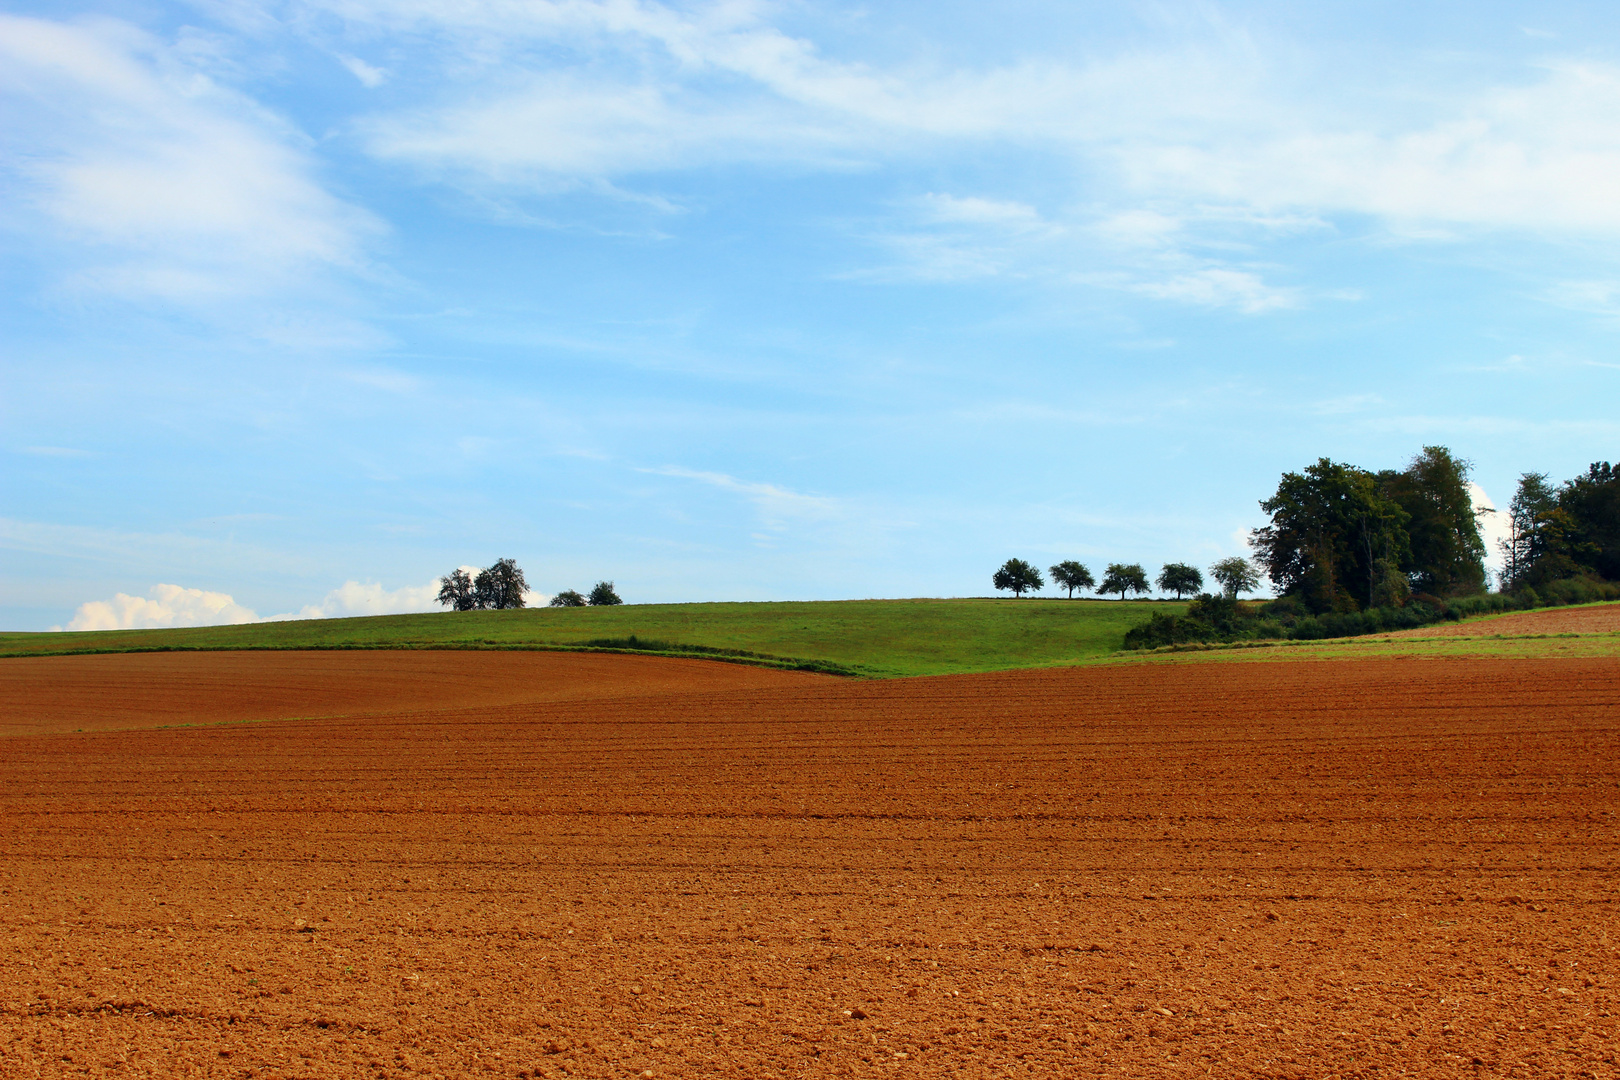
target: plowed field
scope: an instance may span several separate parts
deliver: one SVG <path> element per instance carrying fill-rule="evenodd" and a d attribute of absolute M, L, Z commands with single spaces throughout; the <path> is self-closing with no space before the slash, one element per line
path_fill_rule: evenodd
<path fill-rule="evenodd" d="M 344 654 L 240 656 L 236 697 L 200 655 L 4 660 L 6 730 L 74 727 L 74 707 L 146 729 L 0 737 L 0 1075 L 262 1077 L 531 1076 L 1616 1076 L 1620 966 L 1620 666 L 1612 660 L 1388 659 L 1309 663 L 1123 665 L 865 683 L 674 660 L 566 654 Z M 460 701 L 424 689 L 451 670 L 509 686 Z M 258 720 L 160 731 L 152 723 Z M 253 664 L 286 664 L 255 684 Z"/>
<path fill-rule="evenodd" d="M 1387 635 L 1391 637 L 1458 637 L 1508 635 L 1578 634 L 1620 634 L 1620 604 L 1597 605 L 1535 610 L 1436 625 Z"/>

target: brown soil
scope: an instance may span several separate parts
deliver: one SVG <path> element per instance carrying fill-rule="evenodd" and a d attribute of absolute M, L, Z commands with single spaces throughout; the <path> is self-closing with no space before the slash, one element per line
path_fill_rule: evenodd
<path fill-rule="evenodd" d="M 452 651 L 265 651 L 96 655 L 0 659 L 0 736 L 237 722 L 306 717 L 397 715 L 436 709 L 529 704 L 598 698 L 802 685 L 807 676 L 742 665 L 673 663 L 663 658 L 584 653 Z"/>
<path fill-rule="evenodd" d="M 1424 637 L 1466 637 L 1577 634 L 1620 634 L 1620 603 L 1599 605 L 1526 611 L 1438 625 L 1383 635 L 1395 638 Z"/>
<path fill-rule="evenodd" d="M 555 683 L 615 677 L 628 695 L 465 705 L 413 699 L 398 714 L 0 739 L 0 1072 L 7 1076 L 1004 1076 L 1616 1076 L 1620 977 L 1620 666 L 1611 660 L 1398 659 L 1251 665 L 1114 666 L 858 683 L 673 660 L 454 653 L 492 679 L 537 661 Z M 130 656 L 82 666 L 6 660 L 7 702 L 115 687 L 133 716 L 186 715 L 205 656 Z M 298 675 L 322 653 L 243 657 L 242 680 L 267 661 L 312 690 L 304 716 L 441 659 L 419 654 L 354 654 L 347 674 Z M 638 680 L 656 668 L 675 681 L 655 694 Z M 203 691 L 200 718 L 218 719 L 219 693 Z"/>

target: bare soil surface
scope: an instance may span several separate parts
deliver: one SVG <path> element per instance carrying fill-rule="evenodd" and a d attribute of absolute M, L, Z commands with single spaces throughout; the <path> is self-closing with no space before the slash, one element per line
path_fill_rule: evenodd
<path fill-rule="evenodd" d="M 1445 623 L 1380 636 L 1395 638 L 1458 637 L 1581 634 L 1620 634 L 1620 603 L 1516 612 L 1453 623 Z"/>
<path fill-rule="evenodd" d="M 1620 939 L 1620 665 L 1611 660 L 1380 659 L 1318 663 L 1122 665 L 875 682 L 845 681 L 693 662 L 538 655 L 556 661 L 674 665 L 684 682 L 656 694 L 624 674 L 629 693 L 514 702 L 415 700 L 364 716 L 4 738 L 0 753 L 0 1075 L 29 1076 L 398 1077 L 1132 1076 L 1617 1076 Z M 220 695 L 195 677 L 206 656 L 166 656 L 101 667 L 5 661 L 8 704 L 115 685 L 131 715 L 216 717 Z M 356 654 L 356 669 L 308 677 L 310 716 L 379 679 L 367 662 L 428 661 L 422 654 Z M 326 663 L 322 654 L 256 654 L 255 661 Z"/>
<path fill-rule="evenodd" d="M 824 677 L 743 665 L 672 662 L 663 658 L 588 653 L 503 651 L 247 651 L 147 653 L 11 658 L 0 660 L 0 736 L 238 722 L 291 718 L 395 715 L 452 707 L 501 706 L 602 698 L 798 685 Z"/>

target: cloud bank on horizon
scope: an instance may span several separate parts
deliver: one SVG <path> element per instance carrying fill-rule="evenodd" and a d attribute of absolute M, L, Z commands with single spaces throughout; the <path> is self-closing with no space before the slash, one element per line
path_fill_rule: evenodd
<path fill-rule="evenodd" d="M 206 626 L 444 611 L 437 599 L 440 581 L 388 590 L 378 583 L 351 580 L 328 592 L 319 603 L 303 605 L 298 611 L 262 616 L 238 603 L 228 594 L 170 584 L 155 584 L 144 597 L 118 593 L 112 599 L 82 603 L 66 626 L 52 626 L 51 631 L 92 631 Z M 550 596 L 529 591 L 523 595 L 528 606 L 545 605 Z M 477 567 L 460 567 L 476 573 Z"/>
<path fill-rule="evenodd" d="M 662 3 L 651 0 L 236 0 L 228 4 L 0 4 L 0 308 L 8 486 L 0 609 L 15 628 L 313 610 L 352 613 L 406 600 L 361 580 L 421 581 L 466 558 L 512 554 L 550 591 L 608 577 L 650 600 L 976 594 L 1004 557 L 1206 563 L 1235 552 L 1279 474 L 1321 457 L 1396 468 L 1426 443 L 1451 446 L 1501 505 L 1525 470 L 1564 478 L 1620 453 L 1620 361 L 1620 13 L 1597 3 L 1513 5 L 1025 4 Z M 357 594 L 314 604 L 337 566 Z"/>

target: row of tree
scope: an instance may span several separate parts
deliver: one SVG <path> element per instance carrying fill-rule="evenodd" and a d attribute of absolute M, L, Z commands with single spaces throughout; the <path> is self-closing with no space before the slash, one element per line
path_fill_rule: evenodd
<path fill-rule="evenodd" d="M 1100 595 L 1118 594 L 1123 601 L 1127 593 L 1141 595 L 1152 591 L 1148 576 L 1141 564 L 1108 564 L 1102 581 L 1098 583 L 1088 568 L 1078 561 L 1066 560 L 1048 568 L 1054 585 L 1067 589 L 1069 598 L 1073 598 L 1075 590 L 1093 589 Z M 1210 569 L 1211 576 L 1220 584 L 1226 594 L 1235 598 L 1242 592 L 1255 590 L 1259 582 L 1259 570 L 1248 560 L 1238 556 L 1217 561 Z M 1012 591 L 1018 599 L 1026 592 L 1043 589 L 1046 583 L 1039 569 L 1025 560 L 1013 558 L 1008 560 L 993 574 L 992 583 L 997 590 Z M 1196 567 L 1182 562 L 1164 565 L 1156 580 L 1161 591 L 1174 593 L 1179 600 L 1186 594 L 1196 593 L 1203 587 L 1203 575 Z"/>
<path fill-rule="evenodd" d="M 512 558 L 498 559 L 492 566 L 470 574 L 467 570 L 459 568 L 440 579 L 441 587 L 436 601 L 456 611 L 521 609 L 526 606 L 525 594 L 528 590 L 524 574 Z M 624 603 L 615 591 L 614 582 L 600 581 L 586 596 L 574 590 L 563 590 L 552 597 L 548 605 L 557 607 L 610 606 Z"/>

